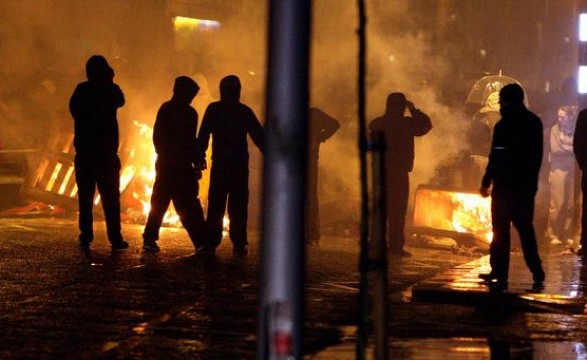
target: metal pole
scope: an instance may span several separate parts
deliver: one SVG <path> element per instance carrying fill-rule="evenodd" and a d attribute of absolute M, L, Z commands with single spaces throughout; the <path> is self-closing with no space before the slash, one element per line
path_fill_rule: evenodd
<path fill-rule="evenodd" d="M 261 288 L 258 359 L 302 359 L 302 331 L 304 255 L 304 207 L 306 195 L 307 124 L 308 110 L 308 75 L 310 19 L 310 0 L 289 1 L 271 0 L 269 7 L 269 38 L 266 123 L 267 130 L 263 182 L 263 210 Z"/>
<path fill-rule="evenodd" d="M 372 144 L 371 148 L 372 158 L 372 190 L 373 194 L 372 229 L 371 233 L 372 240 L 370 244 L 370 260 L 371 284 L 373 295 L 373 323 L 375 346 L 375 359 L 382 360 L 386 360 L 388 355 L 387 342 L 387 321 L 388 317 L 387 308 L 387 250 L 385 234 L 386 212 L 385 169 L 385 146 L 383 134 L 377 133 L 372 136 Z"/>
<path fill-rule="evenodd" d="M 359 266 L 360 275 L 358 301 L 359 305 L 357 338 L 356 357 L 357 360 L 364 360 L 365 358 L 367 337 L 366 332 L 366 322 L 369 315 L 368 292 L 368 269 L 369 265 L 368 254 L 369 198 L 367 180 L 367 162 L 366 111 L 366 93 L 365 86 L 366 64 L 366 23 L 365 0 L 358 0 L 359 25 L 357 33 L 359 38 L 358 71 L 358 108 L 359 130 L 358 139 L 360 166 L 361 206 L 360 233 L 360 243 Z"/>

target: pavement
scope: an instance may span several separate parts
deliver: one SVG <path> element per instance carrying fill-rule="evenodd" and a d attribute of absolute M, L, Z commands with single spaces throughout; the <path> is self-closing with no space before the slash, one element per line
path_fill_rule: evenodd
<path fill-rule="evenodd" d="M 142 225 L 125 224 L 122 232 L 131 245 L 130 251 L 116 254 L 110 252 L 102 222 L 96 221 L 96 237 L 91 252 L 84 253 L 76 247 L 77 228 L 74 218 L 62 216 L 53 218 L 0 218 L 0 359 L 252 359 L 256 357 L 257 336 L 259 232 L 250 230 L 251 252 L 247 259 L 233 258 L 229 242 L 225 239 L 213 259 L 201 259 L 193 256 L 193 249 L 183 229 L 162 228 L 159 254 L 146 254 L 140 249 Z M 536 291 L 519 252 L 513 251 L 508 291 L 493 293 L 476 276 L 489 270 L 487 256 L 480 254 L 462 254 L 450 250 L 408 246 L 411 258 L 389 257 L 388 288 L 389 322 L 387 326 L 390 359 L 587 359 L 587 317 L 584 310 L 587 277 L 579 258 L 556 247 L 546 246 L 540 249 L 547 277 L 544 289 Z M 304 359 L 355 359 L 357 322 L 358 264 L 358 239 L 351 237 L 324 236 L 320 247 L 308 247 L 305 300 Z M 367 359 L 374 359 L 371 326 L 368 327 Z"/>

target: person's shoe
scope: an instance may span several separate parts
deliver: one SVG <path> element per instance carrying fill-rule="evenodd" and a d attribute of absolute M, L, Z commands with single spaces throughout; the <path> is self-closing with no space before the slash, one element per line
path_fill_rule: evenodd
<path fill-rule="evenodd" d="M 160 248 L 155 240 L 144 240 L 143 245 L 143 250 L 146 252 L 152 253 L 156 253 L 160 251 Z"/>
<path fill-rule="evenodd" d="M 81 250 L 86 251 L 90 249 L 92 241 L 79 241 L 78 246 Z"/>
<path fill-rule="evenodd" d="M 402 249 L 398 249 L 400 250 L 391 250 L 390 253 L 393 256 L 407 257 L 411 257 L 412 255 L 412 254 Z"/>
<path fill-rule="evenodd" d="M 507 290 L 508 288 L 508 284 L 507 280 L 499 280 L 497 281 L 491 282 L 488 284 L 490 292 L 502 292 Z"/>
<path fill-rule="evenodd" d="M 479 278 L 486 282 L 492 282 L 493 280 L 497 280 L 497 276 L 491 273 L 487 273 L 489 274 L 479 274 L 478 277 Z"/>
<path fill-rule="evenodd" d="M 249 252 L 247 247 L 245 246 L 241 247 L 235 248 L 233 250 L 233 256 L 241 258 L 247 257 Z"/>
<path fill-rule="evenodd" d="M 128 250 L 129 246 L 129 243 L 123 240 L 121 240 L 118 242 L 112 243 L 112 251 L 115 252 L 125 251 Z"/>
<path fill-rule="evenodd" d="M 213 256 L 215 252 L 215 248 L 207 245 L 203 245 L 198 247 L 197 247 L 195 252 L 195 256 L 198 257 Z"/>
<path fill-rule="evenodd" d="M 534 284 L 544 283 L 545 279 L 545 274 L 543 270 L 541 268 L 540 270 L 533 273 L 533 278 Z"/>

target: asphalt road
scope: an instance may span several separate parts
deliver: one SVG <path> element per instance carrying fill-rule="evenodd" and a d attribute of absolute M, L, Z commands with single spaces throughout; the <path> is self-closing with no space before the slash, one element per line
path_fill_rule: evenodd
<path fill-rule="evenodd" d="M 77 230 L 75 218 L 0 218 L 0 358 L 71 359 L 109 358 L 122 359 L 254 359 L 256 355 L 258 294 L 258 233 L 250 230 L 251 252 L 246 260 L 232 258 L 230 243 L 225 239 L 214 259 L 196 259 L 184 229 L 167 228 L 161 232 L 160 254 L 145 254 L 140 250 L 142 226 L 125 224 L 122 232 L 131 245 L 131 250 L 120 254 L 111 254 L 101 221 L 96 223 L 96 237 L 91 253 L 85 254 L 77 248 Z M 477 255 L 459 255 L 447 250 L 412 247 L 413 257 L 406 259 L 391 258 L 389 270 L 389 346 L 391 358 L 412 359 L 437 359 L 448 354 L 450 359 L 531 358 L 580 358 L 583 339 L 587 339 L 587 323 L 584 315 L 505 312 L 458 305 L 411 302 L 411 286 L 441 273 L 476 259 Z M 321 247 L 308 248 L 304 345 L 305 359 L 354 359 L 357 327 L 358 243 L 357 238 L 325 237 Z"/>

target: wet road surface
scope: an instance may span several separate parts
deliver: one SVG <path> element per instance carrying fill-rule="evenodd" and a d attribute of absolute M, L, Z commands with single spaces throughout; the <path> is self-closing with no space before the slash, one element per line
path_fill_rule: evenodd
<path fill-rule="evenodd" d="M 112 255 L 105 237 L 103 223 L 96 222 L 96 237 L 91 253 L 83 253 L 76 247 L 77 229 L 75 219 L 20 219 L 0 219 L 0 358 L 79 359 L 103 358 L 126 359 L 255 359 L 257 338 L 258 276 L 258 233 L 251 231 L 251 253 L 246 260 L 232 258 L 230 243 L 225 239 L 214 259 L 194 258 L 191 245 L 183 229 L 164 228 L 161 234 L 161 254 L 145 254 L 140 250 L 142 226 L 124 224 L 123 233 L 132 246 L 128 252 Z M 508 302 L 480 303 L 462 301 L 459 286 L 450 290 L 446 301 L 438 301 L 437 294 L 423 301 L 415 298 L 412 290 L 427 286 L 429 291 L 464 282 L 483 294 L 484 288 L 473 280 L 475 272 L 483 268 L 486 258 L 472 255 L 458 255 L 446 250 L 411 247 L 412 258 L 390 258 L 389 287 L 390 320 L 388 325 L 390 357 L 400 359 L 581 359 L 587 357 L 583 341 L 587 340 L 587 317 L 581 312 L 571 312 L 555 307 L 541 311 L 510 306 Z M 358 241 L 352 238 L 325 237 L 321 247 L 308 249 L 304 351 L 306 359 L 355 359 L 358 274 Z M 583 298 L 584 284 L 580 261 L 573 254 L 561 254 L 559 249 L 542 249 L 548 283 L 542 294 L 558 294 L 571 298 Z M 525 294 L 529 276 L 518 253 L 512 256 L 513 275 L 508 293 Z"/>

